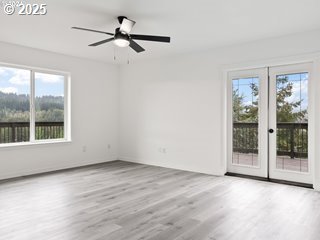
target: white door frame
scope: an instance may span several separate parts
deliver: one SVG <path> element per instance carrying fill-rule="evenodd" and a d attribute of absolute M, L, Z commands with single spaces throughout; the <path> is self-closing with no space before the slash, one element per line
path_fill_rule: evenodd
<path fill-rule="evenodd" d="M 320 97 L 317 93 L 318 84 L 317 84 L 314 76 L 320 77 L 320 59 L 316 58 L 301 57 L 301 60 L 292 60 L 288 59 L 270 64 L 262 64 L 250 67 L 247 65 L 237 66 L 233 68 L 224 68 L 224 74 L 226 82 L 226 95 L 225 99 L 226 107 L 226 139 L 226 166 L 225 170 L 226 172 L 230 171 L 241 174 L 261 176 L 261 174 L 254 174 L 254 171 L 248 170 L 248 167 L 241 167 L 234 169 L 231 164 L 232 158 L 232 101 L 230 101 L 232 92 L 232 87 L 230 79 L 233 72 L 244 72 L 243 77 L 248 76 L 248 72 L 252 72 L 262 68 L 267 69 L 267 66 L 274 67 L 309 64 L 308 70 L 303 70 L 309 72 L 309 89 L 308 93 L 309 97 L 308 108 L 308 113 L 309 117 L 308 124 L 308 148 L 309 172 L 309 176 L 307 178 L 303 177 L 301 179 L 295 175 L 296 178 L 286 178 L 290 181 L 299 181 L 313 184 L 315 189 L 320 190 L 320 171 L 315 170 L 315 166 L 320 166 L 320 162 L 315 165 L 315 155 L 320 156 L 320 148 L 316 149 L 315 147 L 317 139 L 316 134 L 316 129 L 320 134 L 320 127 L 316 127 L 315 123 L 319 117 L 316 117 L 320 114 L 316 115 L 317 111 L 315 111 L 316 104 L 315 103 L 316 99 L 320 99 Z M 263 176 L 269 176 L 269 166 L 267 166 L 266 174 Z M 269 129 L 268 122 L 266 129 Z M 267 71 L 266 75 L 269 75 Z M 299 172 L 298 175 L 302 175 Z M 239 169 L 243 170 L 238 171 Z"/>
<path fill-rule="evenodd" d="M 312 91 L 314 82 L 312 70 L 312 63 L 303 63 L 301 64 L 295 64 L 282 66 L 272 67 L 269 68 L 269 74 L 270 78 L 269 85 L 269 90 L 270 94 L 269 101 L 269 128 L 273 128 L 274 132 L 269 134 L 269 177 L 273 179 L 277 179 L 295 182 L 313 184 L 313 168 L 314 158 L 312 153 L 314 152 L 313 145 L 314 139 L 313 135 L 314 131 L 314 115 L 313 111 L 314 97 L 314 91 Z M 277 134 L 276 106 L 276 76 L 280 75 L 297 73 L 301 73 L 304 72 L 308 72 L 308 144 L 308 171 L 307 173 L 278 169 L 276 167 L 277 148 L 276 144 Z"/>
<path fill-rule="evenodd" d="M 267 148 L 262 146 L 267 146 L 268 142 L 268 132 L 267 134 L 268 124 L 267 112 L 268 104 L 268 68 L 257 68 L 255 69 L 228 72 L 227 89 L 227 140 L 228 138 L 227 147 L 227 168 L 228 172 L 255 176 L 262 177 L 268 177 L 268 153 Z M 233 79 L 240 78 L 251 78 L 254 77 L 259 77 L 259 101 L 258 106 L 259 108 L 258 113 L 259 119 L 258 126 L 258 166 L 251 166 L 235 164 L 232 162 L 233 152 L 233 145 L 232 141 L 233 137 L 233 119 L 232 115 L 233 111 L 232 100 L 232 83 Z"/>

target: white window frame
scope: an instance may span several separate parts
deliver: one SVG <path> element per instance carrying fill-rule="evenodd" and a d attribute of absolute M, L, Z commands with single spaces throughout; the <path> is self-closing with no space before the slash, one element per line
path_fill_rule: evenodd
<path fill-rule="evenodd" d="M 24 66 L 14 64 L 2 63 L 0 61 L 0 67 L 14 68 L 19 69 L 26 70 L 30 71 L 30 95 L 29 93 L 30 101 L 30 125 L 29 129 L 30 133 L 30 138 L 28 142 L 6 143 L 0 144 L 0 148 L 6 147 L 21 146 L 42 144 L 63 143 L 67 142 L 71 142 L 71 81 L 71 74 L 68 72 L 41 68 Z M 46 74 L 59 75 L 64 77 L 64 138 L 55 139 L 51 139 L 35 140 L 35 109 L 34 105 L 35 97 L 35 73 L 41 73 Z"/>

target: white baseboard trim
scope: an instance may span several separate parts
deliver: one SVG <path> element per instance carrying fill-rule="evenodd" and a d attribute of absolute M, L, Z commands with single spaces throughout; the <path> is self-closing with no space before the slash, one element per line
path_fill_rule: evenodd
<path fill-rule="evenodd" d="M 313 184 L 313 186 L 314 190 L 320 192 L 320 185 L 318 184 Z"/>
<path fill-rule="evenodd" d="M 125 161 L 130 162 L 143 164 L 153 166 L 155 166 L 167 168 L 180 170 L 185 171 L 194 172 L 211 175 L 216 176 L 223 176 L 225 173 L 221 171 L 204 171 L 192 169 L 187 167 L 177 166 L 170 166 L 166 164 L 161 164 L 149 163 L 151 162 L 143 159 L 141 159 L 133 158 L 125 156 L 120 156 L 118 159 L 121 161 Z"/>
<path fill-rule="evenodd" d="M 7 180 L 13 178 L 28 176 L 38 174 L 45 173 L 62 170 L 72 169 L 72 168 L 88 166 L 97 164 L 102 163 L 114 161 L 118 160 L 117 157 L 113 157 L 115 158 L 101 160 L 91 161 L 85 161 L 81 163 L 77 163 L 65 164 L 57 166 L 58 165 L 52 166 L 48 166 L 44 168 L 34 169 L 25 171 L 13 172 L 5 174 L 0 175 L 0 180 Z"/>

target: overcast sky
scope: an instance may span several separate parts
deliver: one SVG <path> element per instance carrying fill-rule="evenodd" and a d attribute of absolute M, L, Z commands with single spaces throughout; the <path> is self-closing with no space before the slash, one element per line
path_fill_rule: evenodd
<path fill-rule="evenodd" d="M 30 94 L 30 71 L 28 70 L 18 69 L 14 68 L 0 67 L 0 91 L 5 93 Z M 35 73 L 36 96 L 45 96 L 49 95 L 54 96 L 64 96 L 64 78 L 63 76 L 47 74 L 39 73 Z"/>

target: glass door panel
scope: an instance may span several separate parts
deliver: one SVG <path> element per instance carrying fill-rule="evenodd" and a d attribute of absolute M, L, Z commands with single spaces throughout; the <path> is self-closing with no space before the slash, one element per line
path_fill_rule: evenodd
<path fill-rule="evenodd" d="M 258 124 L 259 102 L 259 77 L 253 77 L 249 78 L 244 78 L 232 79 L 233 107 L 233 148 L 232 163 L 234 164 L 252 166 L 258 166 L 258 130 L 259 122 Z"/>
<path fill-rule="evenodd" d="M 276 75 L 277 95 L 277 149 L 276 168 L 278 169 L 301 172 L 308 172 L 308 96 L 308 73 L 298 73 L 294 74 Z"/>
<path fill-rule="evenodd" d="M 267 177 L 267 149 L 260 146 L 267 146 L 267 114 L 266 116 L 267 108 L 267 69 L 265 68 L 240 71 L 230 72 L 228 78 L 228 134 L 229 138 L 228 151 L 228 172 L 265 177 Z"/>

